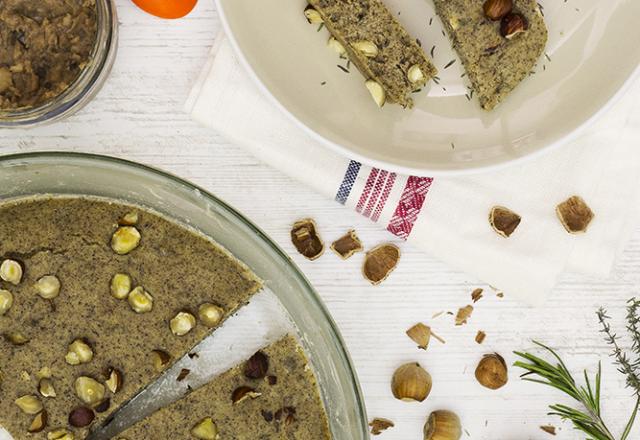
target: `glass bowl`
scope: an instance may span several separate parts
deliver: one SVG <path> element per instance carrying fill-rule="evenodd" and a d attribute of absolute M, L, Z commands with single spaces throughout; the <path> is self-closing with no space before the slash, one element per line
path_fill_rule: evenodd
<path fill-rule="evenodd" d="M 28 153 L 0 157 L 0 201 L 35 195 L 86 195 L 112 198 L 149 208 L 200 231 L 213 239 L 250 267 L 276 295 L 290 316 L 298 330 L 319 383 L 334 440 L 368 440 L 367 418 L 363 399 L 356 374 L 337 327 L 313 288 L 287 255 L 262 231 L 224 202 L 202 189 L 172 175 L 138 164 L 110 157 L 72 153 Z"/>
<path fill-rule="evenodd" d="M 97 28 L 96 41 L 89 62 L 75 81 L 62 93 L 53 99 L 39 106 L 7 111 L 0 110 L 0 128 L 24 128 L 43 125 L 64 119 L 85 106 L 98 92 L 106 80 L 111 70 L 117 51 L 118 29 L 118 22 L 114 0 L 96 0 Z"/>

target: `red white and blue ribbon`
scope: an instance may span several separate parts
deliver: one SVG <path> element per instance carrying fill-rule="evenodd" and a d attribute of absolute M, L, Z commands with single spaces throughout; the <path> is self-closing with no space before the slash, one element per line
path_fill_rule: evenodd
<path fill-rule="evenodd" d="M 345 172 L 344 177 L 336 193 L 335 200 L 344 205 L 351 206 L 359 213 L 376 222 L 386 222 L 386 229 L 398 237 L 406 240 L 411 233 L 427 198 L 433 179 L 428 177 L 400 176 L 395 173 L 375 168 L 364 166 L 361 163 L 351 160 Z"/>

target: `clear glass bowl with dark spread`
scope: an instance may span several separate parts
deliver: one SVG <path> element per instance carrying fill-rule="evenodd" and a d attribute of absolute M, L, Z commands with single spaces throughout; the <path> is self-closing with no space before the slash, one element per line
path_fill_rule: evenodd
<path fill-rule="evenodd" d="M 93 98 L 105 81 L 113 64 L 117 48 L 117 28 L 116 7 L 112 0 L 3 0 L 0 12 L 0 90 L 0 127 L 26 127 L 40 125 L 62 119 L 77 111 Z"/>

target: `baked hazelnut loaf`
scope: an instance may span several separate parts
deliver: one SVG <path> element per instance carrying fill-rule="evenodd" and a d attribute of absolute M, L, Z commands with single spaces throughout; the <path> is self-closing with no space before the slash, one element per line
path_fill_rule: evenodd
<path fill-rule="evenodd" d="M 203 386 L 124 431 L 116 438 L 131 440 L 164 439 L 275 440 L 328 440 L 332 438 L 316 380 L 302 349 L 294 337 L 287 336 L 279 341 L 259 351 L 244 363 L 222 374 Z"/>
<path fill-rule="evenodd" d="M 437 71 L 416 40 L 410 36 L 381 0 L 308 0 L 311 6 L 317 13 L 317 20 L 323 22 L 334 39 L 344 48 L 345 54 L 367 79 L 365 84 L 380 107 L 387 101 L 410 108 L 413 104 L 411 94 L 421 88 L 436 75 Z"/>
<path fill-rule="evenodd" d="M 545 49 L 548 34 L 540 8 L 536 0 L 434 0 L 436 10 L 442 21 L 465 68 L 475 93 L 482 107 L 487 110 L 493 110 L 524 79 L 531 73 Z"/>
<path fill-rule="evenodd" d="M 177 360 L 184 356 L 216 327 L 249 301 L 261 287 L 261 281 L 245 266 L 209 238 L 154 212 L 114 200 L 79 196 L 38 196 L 0 202 L 0 373 L 0 425 L 16 440 L 81 440 L 156 379 Z"/>

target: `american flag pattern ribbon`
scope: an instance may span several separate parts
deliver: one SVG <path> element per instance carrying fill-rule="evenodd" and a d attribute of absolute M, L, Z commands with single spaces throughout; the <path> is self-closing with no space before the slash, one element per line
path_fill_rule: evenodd
<path fill-rule="evenodd" d="M 348 165 L 341 183 L 336 193 L 335 200 L 344 205 L 353 207 L 357 212 L 376 222 L 383 222 L 387 224 L 386 229 L 398 237 L 406 240 L 410 235 L 425 203 L 433 179 L 428 177 L 402 176 L 380 169 L 365 166 L 359 162 L 351 160 Z"/>

